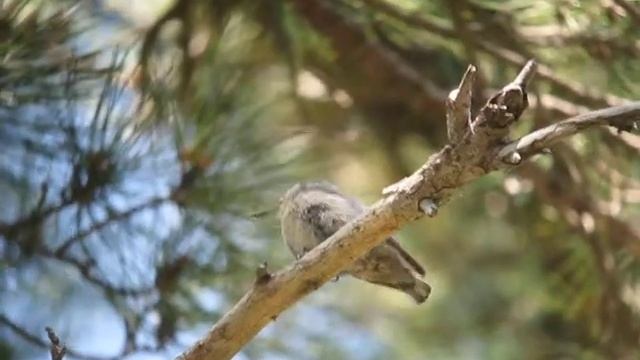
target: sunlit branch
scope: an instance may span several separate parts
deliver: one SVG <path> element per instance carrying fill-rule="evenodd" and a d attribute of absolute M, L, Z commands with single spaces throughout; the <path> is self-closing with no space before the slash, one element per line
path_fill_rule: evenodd
<path fill-rule="evenodd" d="M 498 153 L 498 158 L 502 159 L 510 154 L 517 153 L 524 159 L 528 158 L 540 152 L 544 149 L 549 147 L 558 141 L 592 127 L 610 126 L 623 129 L 631 129 L 635 122 L 640 122 L 640 102 L 631 103 L 631 104 L 608 108 L 583 114 L 548 126 L 530 133 L 511 143 L 503 147 Z"/>

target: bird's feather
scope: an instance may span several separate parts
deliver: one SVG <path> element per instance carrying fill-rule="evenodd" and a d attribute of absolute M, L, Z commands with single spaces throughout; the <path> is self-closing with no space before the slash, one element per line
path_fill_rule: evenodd
<path fill-rule="evenodd" d="M 398 241 L 393 238 L 388 238 L 385 242 L 398 251 L 404 260 L 406 260 L 413 268 L 417 273 L 423 276 L 426 274 L 425 270 L 416 259 L 411 256 L 407 251 L 402 248 Z"/>

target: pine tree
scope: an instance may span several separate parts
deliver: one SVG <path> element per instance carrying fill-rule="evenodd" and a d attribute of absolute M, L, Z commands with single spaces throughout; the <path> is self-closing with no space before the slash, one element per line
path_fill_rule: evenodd
<path fill-rule="evenodd" d="M 319 0 L 229 1 L 174 0 L 144 32 L 127 11 L 113 10 L 101 2 L 49 2 L 16 0 L 3 2 L 0 11 L 0 54 L 0 186 L 3 206 L 0 215 L 0 358 L 27 358 L 50 346 L 42 329 L 49 324 L 68 345 L 68 356 L 121 356 L 148 350 L 170 357 L 185 350 L 251 287 L 256 266 L 266 260 L 273 270 L 293 261 L 279 238 L 274 209 L 282 192 L 297 178 L 331 178 L 356 195 L 375 200 L 383 187 L 408 175 L 447 143 L 447 99 L 470 63 L 477 66 L 471 108 L 473 115 L 533 57 L 540 65 L 529 87 L 529 103 L 510 138 L 589 111 L 626 104 L 639 97 L 640 5 L 630 0 L 548 1 L 455 0 L 451 1 Z M 505 173 L 482 177 L 453 199 L 434 221 L 423 221 L 403 233 L 403 241 L 427 264 L 428 276 L 435 278 L 434 297 L 421 308 L 407 308 L 387 292 L 342 280 L 313 293 L 242 350 L 247 357 L 378 359 L 383 358 L 634 358 L 640 341 L 638 192 L 640 142 L 633 126 L 585 131 Z M 83 317 L 92 302 L 110 310 L 109 334 L 123 334 L 109 354 L 83 352 L 81 332 L 96 328 L 96 322 Z M 112 42 L 93 47 L 92 40 L 107 38 Z M 108 37 L 114 28 L 123 33 Z"/>

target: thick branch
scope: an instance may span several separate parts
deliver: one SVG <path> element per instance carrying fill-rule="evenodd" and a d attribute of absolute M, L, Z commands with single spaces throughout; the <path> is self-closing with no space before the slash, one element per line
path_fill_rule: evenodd
<path fill-rule="evenodd" d="M 516 121 L 527 106 L 527 100 L 524 86 L 535 70 L 534 66 L 526 66 L 518 78 L 492 97 L 473 120 L 473 132 L 470 128 L 458 142 L 448 145 L 439 152 L 430 157 L 426 163 L 412 175 L 385 189 L 384 196 L 365 213 L 342 228 L 327 240 L 285 269 L 268 277 L 262 276 L 234 307 L 224 315 L 205 337 L 179 358 L 185 360 L 230 359 L 265 326 L 282 312 L 309 293 L 317 289 L 404 225 L 427 214 L 435 217 L 439 206 L 446 202 L 457 189 L 469 182 L 487 174 L 497 168 L 494 164 L 502 160 L 497 157 L 504 145 L 503 140 L 507 134 L 509 126 Z M 636 108 L 622 107 L 603 111 L 617 114 L 615 123 L 618 127 L 640 119 Z M 566 131 L 553 137 L 568 136 L 588 126 L 575 126 L 575 131 Z M 603 118 L 601 110 L 595 118 Z"/>

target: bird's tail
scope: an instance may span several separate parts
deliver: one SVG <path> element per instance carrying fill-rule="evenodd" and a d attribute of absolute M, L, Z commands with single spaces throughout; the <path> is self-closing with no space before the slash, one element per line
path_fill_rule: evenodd
<path fill-rule="evenodd" d="M 416 277 L 413 286 L 404 288 L 403 291 L 411 296 L 415 300 L 417 304 L 423 303 L 429 296 L 431 292 L 431 286 L 422 280 Z"/>

